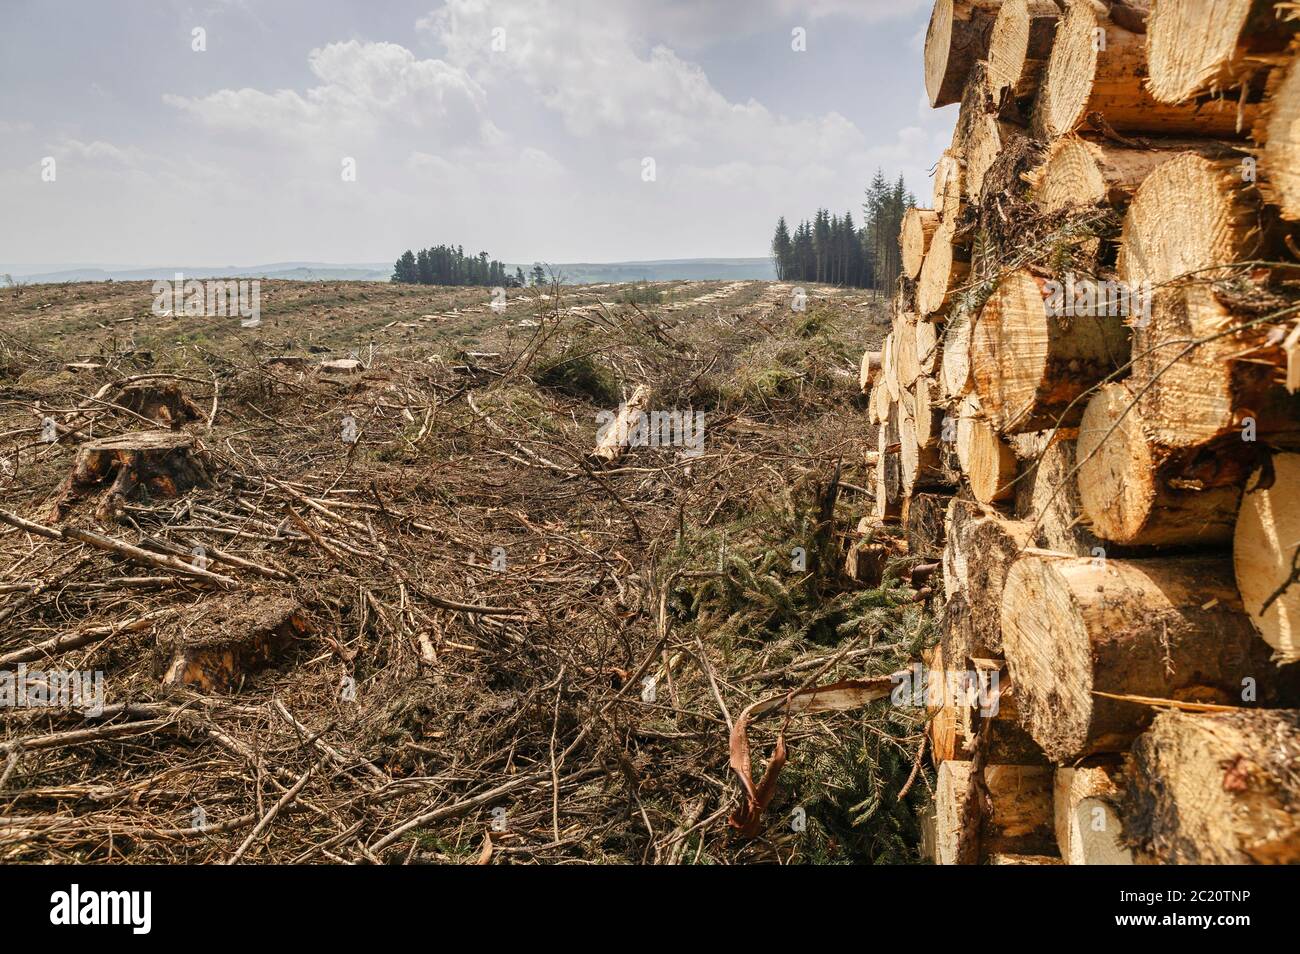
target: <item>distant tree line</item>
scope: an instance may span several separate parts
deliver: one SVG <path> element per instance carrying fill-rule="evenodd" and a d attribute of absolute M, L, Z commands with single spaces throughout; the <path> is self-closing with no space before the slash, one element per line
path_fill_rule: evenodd
<path fill-rule="evenodd" d="M 522 269 L 516 267 L 514 275 L 507 274 L 505 263 L 490 259 L 487 252 L 480 252 L 477 256 L 465 254 L 462 246 L 439 245 L 414 252 L 408 249 L 396 261 L 391 281 L 401 283 L 436 285 L 467 285 L 501 287 L 521 287 L 527 283 Z"/>
<path fill-rule="evenodd" d="M 894 286 L 901 268 L 898 237 L 904 212 L 916 204 L 914 196 L 907 190 L 901 174 L 891 186 L 880 169 L 867 189 L 863 209 L 864 221 L 861 229 L 857 227 L 849 210 L 841 216 L 819 208 L 811 221 L 802 220 L 792 233 L 783 215 L 778 221 L 771 246 L 771 253 L 779 280 L 823 283 L 874 289 L 888 294 Z"/>

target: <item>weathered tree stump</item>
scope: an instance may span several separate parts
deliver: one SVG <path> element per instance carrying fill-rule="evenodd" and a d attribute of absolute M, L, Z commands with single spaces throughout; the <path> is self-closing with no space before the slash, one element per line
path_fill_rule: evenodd
<path fill-rule="evenodd" d="M 59 489 L 50 510 L 49 519 L 58 521 L 79 501 L 92 497 L 99 497 L 95 512 L 97 519 L 105 522 L 114 519 L 127 499 L 136 496 L 175 498 L 192 487 L 208 485 L 210 478 L 191 435 L 169 430 L 151 430 L 134 432 L 86 442 L 78 450 L 72 470 Z"/>
<path fill-rule="evenodd" d="M 189 628 L 189 635 L 164 641 L 160 647 L 171 654 L 162 677 L 162 684 L 187 687 L 204 692 L 230 692 L 236 690 L 246 674 L 273 664 L 295 639 L 310 633 L 314 629 L 307 615 L 294 600 L 274 596 L 256 596 L 205 604 L 199 611 L 199 617 Z"/>
<path fill-rule="evenodd" d="M 141 381 L 131 383 L 122 388 L 112 400 L 117 409 L 124 409 L 168 428 L 178 429 L 185 423 L 203 419 L 203 412 L 184 392 L 176 381 Z"/>

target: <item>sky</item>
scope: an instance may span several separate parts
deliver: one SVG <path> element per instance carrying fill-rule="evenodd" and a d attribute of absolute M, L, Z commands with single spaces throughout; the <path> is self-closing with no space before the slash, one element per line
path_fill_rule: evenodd
<path fill-rule="evenodd" d="M 288 261 L 391 262 L 402 249 L 452 242 L 512 263 L 765 256 L 777 215 L 796 221 L 822 206 L 860 218 L 863 190 L 877 167 L 900 174 L 926 206 L 933 164 L 951 137 L 956 107 L 932 111 L 925 102 L 921 60 L 930 0 L 306 0 L 6 0 L 0 40 L 0 262 L 243 265 Z"/>

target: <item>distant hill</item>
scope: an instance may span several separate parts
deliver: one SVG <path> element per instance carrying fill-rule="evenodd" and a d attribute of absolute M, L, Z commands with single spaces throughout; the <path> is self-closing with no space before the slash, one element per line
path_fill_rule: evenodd
<path fill-rule="evenodd" d="M 0 263 L 0 275 L 10 274 L 16 281 L 33 284 L 87 281 L 134 281 L 171 280 L 178 271 L 188 278 L 200 279 L 217 277 L 317 281 L 387 281 L 392 273 L 392 264 L 364 263 L 281 262 L 254 266 L 167 266 L 145 267 L 88 263 L 24 265 Z M 685 280 L 776 280 L 775 270 L 769 258 L 717 258 L 595 263 L 548 263 L 551 271 L 569 284 L 585 284 Z M 512 274 L 517 267 L 529 273 L 533 263 L 508 263 L 507 270 Z"/>

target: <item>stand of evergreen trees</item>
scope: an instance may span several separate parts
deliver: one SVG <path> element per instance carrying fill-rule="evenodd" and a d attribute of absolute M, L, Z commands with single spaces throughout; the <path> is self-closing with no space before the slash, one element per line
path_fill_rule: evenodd
<path fill-rule="evenodd" d="M 467 256 L 461 246 L 441 245 L 413 252 L 408 249 L 396 261 L 391 281 L 403 283 L 441 285 L 468 285 L 498 287 L 521 287 L 526 283 L 522 269 L 516 268 L 514 275 L 507 275 L 505 263 L 489 259 L 487 252 Z"/>
<path fill-rule="evenodd" d="M 914 196 L 907 191 L 902 175 L 891 186 L 881 170 L 877 171 L 867 191 L 863 207 L 864 221 L 861 229 L 856 226 L 851 213 L 847 211 L 840 217 L 820 208 L 811 221 L 801 221 L 792 234 L 783 216 L 778 221 L 771 248 L 778 279 L 870 288 L 887 294 L 893 289 L 901 269 L 898 236 L 904 212 L 916 204 Z"/>

